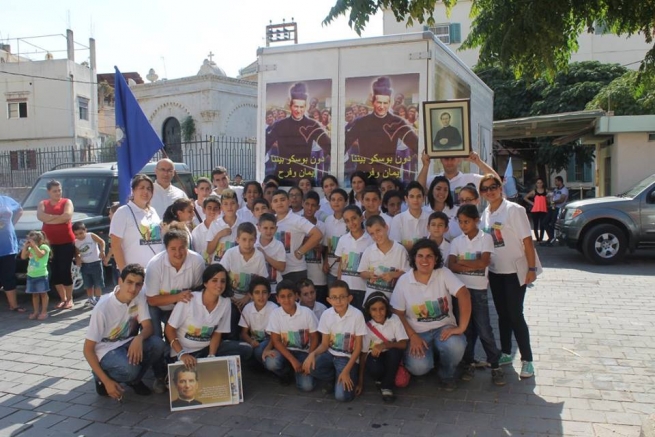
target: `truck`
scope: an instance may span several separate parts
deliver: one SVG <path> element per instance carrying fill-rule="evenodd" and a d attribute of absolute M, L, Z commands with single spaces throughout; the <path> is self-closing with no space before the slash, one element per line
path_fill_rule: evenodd
<path fill-rule="evenodd" d="M 354 172 L 363 170 L 370 179 L 395 178 L 405 181 L 415 180 L 420 164 L 420 156 L 426 145 L 433 146 L 433 134 L 443 127 L 442 116 L 447 112 L 449 125 L 459 130 L 463 139 L 461 146 L 456 143 L 450 151 L 467 157 L 469 149 L 477 152 L 484 161 L 490 162 L 492 153 L 493 93 L 452 51 L 430 32 L 417 33 L 263 48 L 258 49 L 258 110 L 257 157 L 257 174 L 260 179 L 269 174 L 275 174 L 287 185 L 293 185 L 302 177 L 309 177 L 317 186 L 325 173 L 335 175 L 347 187 Z M 423 105 L 427 102 L 437 102 L 436 108 L 423 115 Z M 438 172 L 439 160 L 434 159 L 432 172 Z M 466 162 L 462 171 L 478 171 L 467 167 Z"/>

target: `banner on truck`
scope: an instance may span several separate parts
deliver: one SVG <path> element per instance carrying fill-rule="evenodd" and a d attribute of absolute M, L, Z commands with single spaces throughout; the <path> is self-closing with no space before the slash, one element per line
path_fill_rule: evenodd
<path fill-rule="evenodd" d="M 332 143 L 330 133 L 332 126 L 332 109 L 331 105 L 332 79 L 322 79 L 276 83 L 267 83 L 266 88 L 265 143 L 265 172 L 279 177 L 285 186 L 295 185 L 303 177 L 309 177 L 315 185 L 319 184 L 324 174 L 329 173 Z"/>
<path fill-rule="evenodd" d="M 419 89 L 419 74 L 382 75 L 350 78 L 345 78 L 345 137 L 344 182 L 349 186 L 351 174 L 362 171 L 369 180 L 378 180 L 389 177 L 407 182 L 415 179 L 418 161 Z"/>

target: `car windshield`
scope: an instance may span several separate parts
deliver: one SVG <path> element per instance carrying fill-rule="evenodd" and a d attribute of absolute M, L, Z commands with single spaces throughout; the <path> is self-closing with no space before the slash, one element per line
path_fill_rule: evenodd
<path fill-rule="evenodd" d="M 56 179 L 62 184 L 63 197 L 71 199 L 75 211 L 89 213 L 100 213 L 103 206 L 101 204 L 109 182 L 111 178 L 92 176 L 64 176 Z M 46 185 L 52 178 L 40 178 L 35 185 L 23 203 L 23 209 L 28 210 L 35 210 L 40 202 L 49 198 Z"/>
<path fill-rule="evenodd" d="M 633 198 L 640 194 L 643 191 L 654 183 L 655 183 L 655 173 L 640 182 L 628 191 L 620 195 L 623 197 L 628 197 Z"/>

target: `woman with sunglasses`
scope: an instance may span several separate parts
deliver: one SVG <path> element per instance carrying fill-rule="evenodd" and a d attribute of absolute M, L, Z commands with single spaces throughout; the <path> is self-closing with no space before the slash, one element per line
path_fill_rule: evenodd
<path fill-rule="evenodd" d="M 521 356 L 522 365 L 520 378 L 531 378 L 534 374 L 533 360 L 529 330 L 523 312 L 523 306 L 527 285 L 536 280 L 536 254 L 532 239 L 532 233 L 529 221 L 523 207 L 515 203 L 507 201 L 503 196 L 501 180 L 495 175 L 487 174 L 481 180 L 478 191 L 489 204 L 481 216 L 481 228 L 492 236 L 494 243 L 494 250 L 489 268 L 489 282 L 498 317 L 502 354 L 499 365 L 511 364 L 512 333 L 515 336 Z"/>

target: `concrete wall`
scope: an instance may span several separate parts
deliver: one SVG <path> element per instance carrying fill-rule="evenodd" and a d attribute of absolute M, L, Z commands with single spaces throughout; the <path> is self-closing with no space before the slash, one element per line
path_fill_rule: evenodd
<path fill-rule="evenodd" d="M 612 148 L 612 194 L 618 194 L 626 191 L 638 182 L 655 172 L 655 168 L 653 164 L 655 161 L 655 141 L 648 141 L 648 133 L 620 133 L 615 135 L 614 144 Z"/>

